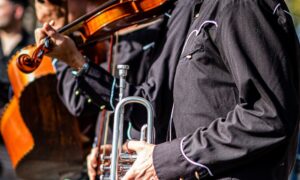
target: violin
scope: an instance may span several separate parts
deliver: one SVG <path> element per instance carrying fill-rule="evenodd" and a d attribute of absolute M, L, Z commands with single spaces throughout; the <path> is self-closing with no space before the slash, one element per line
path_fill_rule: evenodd
<path fill-rule="evenodd" d="M 93 43 L 95 39 L 99 40 L 103 40 L 113 33 L 119 30 L 133 25 L 145 23 L 153 20 L 161 14 L 165 8 L 168 0 L 111 0 L 101 5 L 90 13 L 83 16 L 79 18 L 73 22 L 59 29 L 58 32 L 59 33 L 70 36 L 75 32 L 79 32 L 81 39 L 81 43 L 76 45 L 80 49 L 89 44 Z M 17 65 L 20 70 L 25 73 L 29 73 L 34 71 L 40 64 L 42 60 L 44 55 L 51 51 L 51 44 L 50 37 L 46 37 L 43 44 L 37 47 L 35 51 L 31 55 L 27 54 L 21 54 L 17 59 Z"/>

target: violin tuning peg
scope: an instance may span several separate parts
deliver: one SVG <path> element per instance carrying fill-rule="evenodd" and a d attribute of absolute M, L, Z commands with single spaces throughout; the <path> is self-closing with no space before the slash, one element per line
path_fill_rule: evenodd
<path fill-rule="evenodd" d="M 49 37 L 47 37 L 44 42 L 44 47 L 49 50 L 52 48 L 54 43 L 53 43 Z"/>

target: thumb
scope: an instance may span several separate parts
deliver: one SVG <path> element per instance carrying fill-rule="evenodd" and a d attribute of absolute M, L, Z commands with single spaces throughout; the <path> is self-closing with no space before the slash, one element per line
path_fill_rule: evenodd
<path fill-rule="evenodd" d="M 134 171 L 133 168 L 130 168 L 122 178 L 121 180 L 131 180 L 135 179 L 136 173 L 135 169 Z"/>

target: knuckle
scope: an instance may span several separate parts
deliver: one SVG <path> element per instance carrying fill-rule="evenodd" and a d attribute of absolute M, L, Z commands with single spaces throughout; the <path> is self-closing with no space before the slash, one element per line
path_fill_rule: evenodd
<path fill-rule="evenodd" d="M 35 29 L 34 32 L 35 34 L 39 34 L 40 33 L 40 29 Z"/>

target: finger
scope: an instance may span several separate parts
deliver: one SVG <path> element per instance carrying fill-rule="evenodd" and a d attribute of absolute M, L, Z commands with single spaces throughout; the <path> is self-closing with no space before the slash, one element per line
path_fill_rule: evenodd
<path fill-rule="evenodd" d="M 97 166 L 97 158 L 95 157 L 91 157 L 91 161 L 90 159 L 92 168 L 96 168 Z"/>
<path fill-rule="evenodd" d="M 112 146 L 107 144 L 106 145 L 102 145 L 100 151 L 100 153 L 106 154 L 110 154 L 111 152 Z"/>
<path fill-rule="evenodd" d="M 34 33 L 35 35 L 35 39 L 37 46 L 38 46 L 43 43 L 43 39 L 48 36 L 47 35 L 47 34 L 43 28 L 37 28 Z"/>
<path fill-rule="evenodd" d="M 93 148 L 90 155 L 89 156 L 90 166 L 91 164 L 92 168 L 96 168 L 97 166 L 97 162 L 98 148 Z"/>
<path fill-rule="evenodd" d="M 89 180 L 96 180 L 96 175 L 88 174 L 89 178 Z"/>
<path fill-rule="evenodd" d="M 48 35 L 46 36 L 52 37 L 50 38 L 54 41 L 55 45 L 57 41 L 62 41 L 64 40 L 64 36 L 63 35 L 58 33 L 49 23 L 45 23 L 43 26 L 43 30 L 44 29 L 46 34 Z"/>
<path fill-rule="evenodd" d="M 132 151 L 139 152 L 144 149 L 145 145 L 146 147 L 146 142 L 142 141 L 128 141 L 126 146 L 122 148 L 126 148 L 123 150 Z"/>
<path fill-rule="evenodd" d="M 52 28 L 55 24 L 55 21 L 53 20 L 52 19 L 49 23 L 50 26 L 51 24 Z"/>
<path fill-rule="evenodd" d="M 128 153 L 131 154 L 135 152 L 135 151 L 130 150 L 128 147 L 129 140 L 127 141 L 122 145 L 122 149 L 123 151 Z"/>
<path fill-rule="evenodd" d="M 95 179 L 96 174 L 96 170 L 92 167 L 90 160 L 90 154 L 88 157 L 87 168 L 88 166 L 88 175 L 91 180 Z"/>
<path fill-rule="evenodd" d="M 95 163 L 92 156 L 91 155 L 91 154 L 87 156 L 87 165 L 88 169 L 94 169 L 95 167 Z M 97 161 L 96 164 L 97 166 Z"/>
<path fill-rule="evenodd" d="M 124 176 L 123 176 L 122 180 L 131 180 L 135 178 L 136 177 L 136 173 L 134 172 L 136 172 L 134 168 L 135 167 L 131 167 L 129 170 L 129 172 L 128 170 Z"/>
<path fill-rule="evenodd" d="M 92 169 L 88 169 L 88 175 L 90 179 L 95 179 L 96 175 L 96 170 Z"/>

